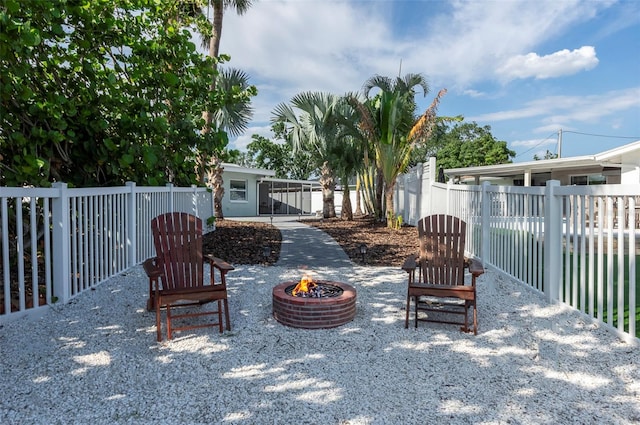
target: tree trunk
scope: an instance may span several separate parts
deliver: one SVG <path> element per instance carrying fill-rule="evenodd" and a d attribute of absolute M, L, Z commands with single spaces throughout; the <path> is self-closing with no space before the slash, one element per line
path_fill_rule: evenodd
<path fill-rule="evenodd" d="M 356 181 L 356 206 L 355 215 L 358 216 L 362 215 L 361 202 L 360 196 L 361 190 L 361 178 L 358 174 Z"/>
<path fill-rule="evenodd" d="M 362 202 L 364 206 L 364 214 L 373 214 L 374 217 L 376 217 L 375 201 L 374 202 L 375 194 L 375 187 L 374 180 L 375 168 L 369 167 L 362 172 L 360 176 L 361 182 L 361 188 Z"/>
<path fill-rule="evenodd" d="M 214 158 L 213 163 L 209 171 L 210 180 L 212 188 L 214 201 L 214 214 L 217 219 L 223 219 L 222 202 L 223 197 L 224 193 L 223 178 L 222 179 L 223 172 L 223 168 L 221 162 L 218 158 Z"/>
<path fill-rule="evenodd" d="M 384 176 L 381 168 L 377 168 L 376 184 L 375 191 L 375 205 L 374 205 L 376 217 L 380 222 L 384 220 L 383 198 L 384 180 Z"/>
<path fill-rule="evenodd" d="M 334 195 L 335 186 L 335 182 L 332 171 L 329 166 L 327 161 L 325 161 L 321 169 L 321 175 L 319 181 L 322 189 L 323 197 L 323 218 L 331 218 L 336 216 L 335 212 Z"/>
<path fill-rule="evenodd" d="M 343 193 L 342 202 L 341 217 L 343 220 L 352 221 L 353 217 L 352 206 L 350 198 L 350 189 L 348 183 L 348 179 L 343 179 L 344 183 L 343 184 Z"/>
<path fill-rule="evenodd" d="M 217 63 L 215 60 L 219 54 L 219 50 L 222 30 L 224 9 L 224 4 L 223 0 L 211 0 L 211 4 L 213 7 L 213 20 L 212 33 L 209 42 L 209 51 L 208 53 L 210 58 L 214 59 L 212 66 L 215 72 L 217 69 Z M 205 111 L 203 117 L 205 120 L 205 127 L 204 132 L 206 133 L 210 131 L 214 114 L 210 111 Z M 216 76 L 215 74 L 210 84 L 210 92 L 214 92 L 216 85 Z"/>
<path fill-rule="evenodd" d="M 395 180 L 392 184 L 385 186 L 385 191 L 384 189 L 385 195 L 386 213 L 387 221 L 387 227 L 392 228 L 394 227 L 395 213 L 393 203 L 395 184 Z"/>
<path fill-rule="evenodd" d="M 217 71 L 217 63 L 215 59 L 219 54 L 219 50 L 222 28 L 224 7 L 223 0 L 210 0 L 213 7 L 213 24 L 211 37 L 209 40 L 209 57 L 213 58 L 213 70 Z M 213 113 L 206 109 L 203 113 L 203 118 L 205 122 L 202 132 L 206 134 L 211 131 L 213 119 Z M 209 172 L 205 164 L 209 164 L 209 160 L 200 154 L 199 162 L 203 165 L 199 175 L 199 179 L 200 183 L 204 183 L 205 177 Z M 210 92 L 214 92 L 216 87 L 216 74 L 215 72 L 209 88 Z M 214 203 L 214 208 L 216 211 L 216 216 L 218 216 L 218 209 L 219 207 L 220 217 L 222 217 L 221 203 L 219 202 L 217 206 Z M 218 158 L 214 156 L 211 160 L 215 163 L 219 163 Z M 217 173 L 215 167 L 213 173 Z M 221 193 L 220 200 L 223 197 Z M 215 200 L 215 192 L 214 197 Z"/>

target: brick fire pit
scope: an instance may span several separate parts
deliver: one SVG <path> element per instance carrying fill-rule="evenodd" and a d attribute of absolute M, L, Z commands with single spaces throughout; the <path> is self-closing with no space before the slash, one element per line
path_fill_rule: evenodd
<path fill-rule="evenodd" d="M 273 288 L 273 315 L 277 321 L 285 325 L 298 328 L 313 329 L 330 328 L 340 326 L 350 321 L 354 318 L 356 310 L 356 290 L 352 286 L 338 282 L 319 281 L 318 284 L 339 287 L 339 295 L 318 298 L 294 296 L 290 294 L 291 290 L 298 282 L 284 282 Z"/>

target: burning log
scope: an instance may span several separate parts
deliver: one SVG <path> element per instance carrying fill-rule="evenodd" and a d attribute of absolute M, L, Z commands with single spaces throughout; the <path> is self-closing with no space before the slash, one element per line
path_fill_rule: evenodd
<path fill-rule="evenodd" d="M 295 287 L 292 291 L 292 295 L 301 297 L 314 296 L 313 293 L 317 290 L 318 286 L 312 279 L 311 277 L 305 275 Z"/>

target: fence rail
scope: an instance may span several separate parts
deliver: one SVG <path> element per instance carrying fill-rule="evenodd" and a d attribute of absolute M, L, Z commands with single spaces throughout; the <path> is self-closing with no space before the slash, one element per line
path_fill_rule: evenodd
<path fill-rule="evenodd" d="M 103 188 L 69 188 L 63 183 L 57 183 L 51 188 L 0 188 L 0 232 L 2 241 L 0 248 L 0 322 L 18 317 L 57 302 L 63 303 L 153 255 L 153 247 L 149 224 L 152 218 L 162 213 L 175 211 L 192 213 L 204 219 L 213 216 L 213 202 L 211 193 L 207 189 L 195 187 L 180 188 L 169 185 L 162 187 L 137 187 L 133 182 L 121 187 Z"/>

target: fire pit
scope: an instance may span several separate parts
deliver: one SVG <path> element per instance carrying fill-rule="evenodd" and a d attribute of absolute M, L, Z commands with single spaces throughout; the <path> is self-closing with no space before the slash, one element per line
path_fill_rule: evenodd
<path fill-rule="evenodd" d="M 276 320 L 285 325 L 298 328 L 313 329 L 330 328 L 340 326 L 350 321 L 354 318 L 356 310 L 356 290 L 351 286 L 340 282 L 318 281 L 312 281 L 304 278 L 299 282 L 284 282 L 273 288 L 273 315 Z"/>

